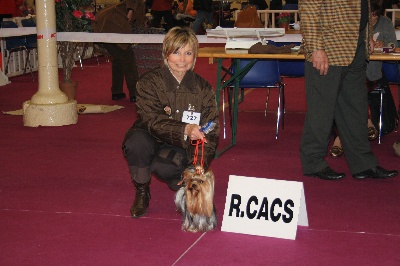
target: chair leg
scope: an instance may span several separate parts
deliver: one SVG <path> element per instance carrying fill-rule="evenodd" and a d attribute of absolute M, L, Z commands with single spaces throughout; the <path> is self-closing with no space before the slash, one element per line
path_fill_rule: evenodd
<path fill-rule="evenodd" d="M 224 87 L 222 94 L 222 106 L 223 122 L 223 139 L 226 139 L 226 122 L 225 105 L 225 89 Z"/>
<path fill-rule="evenodd" d="M 29 59 L 29 55 L 28 50 L 24 50 L 26 53 L 25 61 L 23 75 L 26 73 L 27 64 Z"/>
<path fill-rule="evenodd" d="M 384 92 L 382 88 L 380 88 L 380 103 L 379 120 L 379 131 L 378 140 L 378 144 L 381 144 L 382 128 L 382 119 L 383 103 L 383 94 Z"/>
<path fill-rule="evenodd" d="M 25 50 L 27 54 L 26 56 L 24 70 L 23 74 L 27 73 L 26 72 L 26 69 L 29 62 L 29 67 L 32 79 L 33 81 L 34 79 L 34 78 L 32 70 L 32 66 L 30 62 L 30 50 L 26 49 L 28 50 Z"/>
<path fill-rule="evenodd" d="M 81 68 L 82 69 L 83 69 L 82 58 L 81 54 L 79 49 L 77 49 L 78 56 Z"/>
<path fill-rule="evenodd" d="M 284 108 L 285 110 L 284 101 L 284 89 L 283 85 L 281 85 L 279 86 L 278 105 L 277 114 L 276 133 L 276 139 L 278 139 L 279 129 L 279 124 L 282 124 L 282 129 L 284 129 Z"/>
<path fill-rule="evenodd" d="M 265 118 L 267 116 L 267 112 L 269 99 L 270 93 L 270 88 L 267 88 L 267 95 L 266 102 L 265 106 L 266 104 L 265 113 Z"/>
<path fill-rule="evenodd" d="M 276 130 L 276 139 L 278 139 L 279 130 L 279 126 L 281 115 L 281 100 L 280 93 L 279 91 L 278 102 L 277 115 Z"/>
<path fill-rule="evenodd" d="M 13 52 L 9 52 L 7 60 L 5 67 L 5 71 L 4 73 L 6 76 L 8 69 L 9 63 L 12 53 Z"/>
<path fill-rule="evenodd" d="M 282 123 L 281 121 L 282 127 L 282 131 L 284 128 L 284 118 L 286 110 L 285 109 L 285 98 L 284 89 L 284 85 L 283 83 L 280 87 L 282 100 Z"/>

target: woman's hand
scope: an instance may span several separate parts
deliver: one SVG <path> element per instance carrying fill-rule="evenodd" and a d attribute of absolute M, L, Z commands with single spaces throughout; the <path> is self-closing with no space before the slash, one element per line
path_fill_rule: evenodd
<path fill-rule="evenodd" d="M 198 125 L 194 124 L 187 124 L 185 127 L 185 129 L 184 134 L 188 136 L 189 136 L 190 140 L 193 140 L 204 139 L 205 142 L 207 142 L 205 138 L 205 134 L 199 130 L 202 128 Z"/>

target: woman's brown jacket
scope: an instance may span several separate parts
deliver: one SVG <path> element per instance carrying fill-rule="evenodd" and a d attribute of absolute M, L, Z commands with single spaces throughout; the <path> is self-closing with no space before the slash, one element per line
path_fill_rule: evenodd
<path fill-rule="evenodd" d="M 133 127 L 145 129 L 158 140 L 165 143 L 185 149 L 187 152 L 189 162 L 193 162 L 194 152 L 194 148 L 189 139 L 184 137 L 184 131 L 186 123 L 182 122 L 183 112 L 189 110 L 190 106 L 196 112 L 201 113 L 200 125 L 203 125 L 210 121 L 214 121 L 217 125 L 210 133 L 206 135 L 207 143 L 205 143 L 204 160 L 204 166 L 206 170 L 214 157 L 218 142 L 219 136 L 219 122 L 215 94 L 211 85 L 197 74 L 192 71 L 187 71 L 181 83 L 178 83 L 167 67 L 164 66 L 143 76 L 139 81 L 137 85 L 137 112 L 139 116 L 138 120 L 134 123 Z M 201 148 L 199 148 L 199 161 L 201 157 Z"/>

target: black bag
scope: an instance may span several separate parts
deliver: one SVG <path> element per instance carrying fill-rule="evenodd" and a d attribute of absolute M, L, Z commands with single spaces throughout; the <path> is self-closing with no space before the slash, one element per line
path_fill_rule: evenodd
<path fill-rule="evenodd" d="M 379 130 L 380 113 L 381 89 L 383 93 L 382 97 L 382 134 L 387 134 L 391 132 L 396 128 L 399 119 L 396 108 L 394 100 L 391 92 L 389 84 L 386 79 L 383 77 L 376 82 L 368 82 L 368 86 L 370 89 L 368 96 L 372 123 L 374 124 L 375 128 Z"/>

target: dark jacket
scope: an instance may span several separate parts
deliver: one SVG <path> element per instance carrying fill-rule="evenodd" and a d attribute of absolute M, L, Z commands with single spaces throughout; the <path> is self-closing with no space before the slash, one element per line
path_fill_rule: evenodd
<path fill-rule="evenodd" d="M 212 12 L 212 0 L 193 0 L 193 9 L 196 10 L 202 10 L 210 12 Z"/>
<path fill-rule="evenodd" d="M 127 0 L 120 3 L 108 6 L 100 10 L 96 15 L 96 19 L 93 23 L 94 32 L 99 33 L 114 33 L 131 34 L 134 27 L 139 27 L 144 28 L 146 22 L 144 1 L 140 0 Z M 133 9 L 133 17 L 130 23 L 127 18 L 128 9 Z M 117 44 L 123 49 L 127 49 L 130 44 Z"/>
<path fill-rule="evenodd" d="M 218 111 L 216 107 L 216 100 L 214 91 L 211 85 L 197 74 L 192 71 L 187 71 L 180 85 L 165 65 L 148 73 L 141 78 L 137 85 L 137 111 L 139 118 L 135 122 L 133 127 L 145 129 L 159 141 L 185 149 L 187 151 L 189 163 L 193 161 L 194 150 L 195 146 L 191 145 L 189 138 L 184 139 L 184 130 L 186 123 L 182 122 L 183 112 L 188 110 L 189 104 L 194 106 L 195 112 L 201 112 L 200 126 L 212 120 L 217 123 L 213 131 L 206 135 L 207 143 L 205 143 L 204 166 L 206 170 L 214 157 L 217 146 L 219 135 L 219 126 Z M 201 148 L 199 148 L 199 164 L 200 160 Z M 172 112 L 165 111 L 168 107 Z"/>

